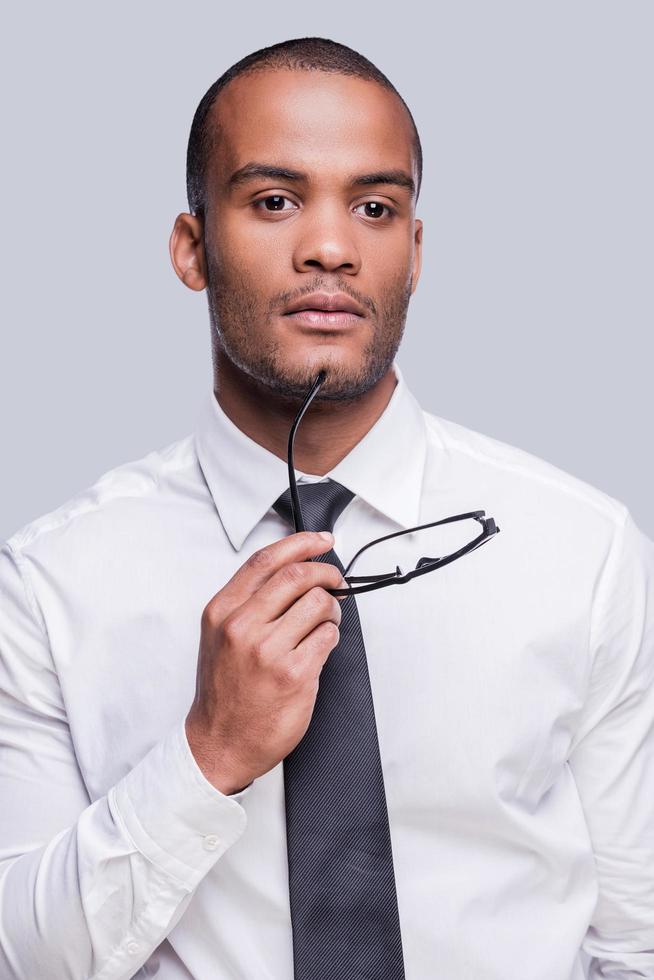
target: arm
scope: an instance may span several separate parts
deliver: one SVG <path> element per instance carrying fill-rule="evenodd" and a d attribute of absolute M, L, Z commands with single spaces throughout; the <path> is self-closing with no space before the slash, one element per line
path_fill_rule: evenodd
<path fill-rule="evenodd" d="M 575 737 L 569 763 L 578 789 L 594 851 L 599 887 L 598 901 L 582 947 L 591 958 L 589 980 L 654 980 L 654 543 L 643 535 L 626 510 L 623 525 L 618 529 L 597 590 L 591 633 L 592 671 L 582 724 Z"/>
<path fill-rule="evenodd" d="M 77 764 L 58 681 L 50 654 L 45 626 L 21 566 L 21 557 L 6 544 L 0 551 L 0 852 L 0 976 L 5 980 L 31 980 L 45 976 L 71 980 L 117 980 L 134 975 L 182 916 L 202 878 L 244 831 L 247 816 L 237 800 L 249 789 L 228 798 L 207 781 L 192 757 L 182 719 L 146 756 L 103 797 L 90 804 Z"/>

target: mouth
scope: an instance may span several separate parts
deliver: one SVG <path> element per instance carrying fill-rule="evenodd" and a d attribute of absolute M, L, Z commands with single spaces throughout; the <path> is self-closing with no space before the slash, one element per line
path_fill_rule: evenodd
<path fill-rule="evenodd" d="M 350 297 L 343 293 L 330 294 L 320 293 L 304 297 L 294 302 L 284 311 L 283 316 L 299 325 L 315 328 L 330 329 L 341 329 L 351 327 L 361 323 L 366 314 L 362 306 Z"/>
<path fill-rule="evenodd" d="M 290 320 L 299 325 L 307 326 L 311 328 L 334 329 L 348 328 L 361 322 L 363 318 L 359 315 L 343 311 L 328 311 L 316 309 L 307 309 L 284 315 L 286 320 Z"/>

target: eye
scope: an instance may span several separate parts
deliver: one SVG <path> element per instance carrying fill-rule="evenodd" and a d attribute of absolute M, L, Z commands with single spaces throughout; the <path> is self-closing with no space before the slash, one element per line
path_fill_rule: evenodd
<path fill-rule="evenodd" d="M 254 207 L 258 210 L 265 210 L 271 212 L 277 212 L 289 210 L 296 207 L 289 199 L 281 195 L 270 195 L 254 202 Z M 291 208 L 285 207 L 284 203 L 291 205 Z"/>
<path fill-rule="evenodd" d="M 354 210 L 356 211 L 360 208 L 364 208 L 366 217 L 377 219 L 384 217 L 384 211 L 386 211 L 389 217 L 393 213 L 390 207 L 379 202 L 370 201 L 357 206 Z"/>

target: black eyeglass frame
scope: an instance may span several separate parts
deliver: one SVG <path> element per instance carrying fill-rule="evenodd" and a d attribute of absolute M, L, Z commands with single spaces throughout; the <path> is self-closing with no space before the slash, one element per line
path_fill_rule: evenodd
<path fill-rule="evenodd" d="M 352 587 L 325 590 L 335 596 L 343 596 L 364 593 L 389 586 L 402 584 L 414 578 L 444 566 L 479 547 L 500 532 L 500 528 L 491 517 L 485 517 L 485 510 L 477 510 L 448 517 L 437 521 L 388 534 L 372 541 L 361 548 L 348 563 L 343 576 L 348 583 L 359 582 L 368 583 Z M 444 557 L 419 559 L 415 568 L 404 574 L 397 565 L 395 572 L 371 576 L 348 576 L 347 573 L 360 555 L 371 546 L 388 539 L 442 524 L 472 518 L 482 525 L 482 532 L 476 538 L 456 551 Z M 288 443 L 288 467 L 292 514 L 296 533 L 306 531 L 295 476 L 293 460 L 293 445 L 297 427 L 313 398 L 326 378 L 326 371 L 320 371 L 291 427 Z"/>

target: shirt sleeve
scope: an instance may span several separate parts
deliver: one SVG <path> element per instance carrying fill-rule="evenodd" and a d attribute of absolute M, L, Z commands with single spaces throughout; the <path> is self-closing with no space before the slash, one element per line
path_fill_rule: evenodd
<path fill-rule="evenodd" d="M 654 980 L 654 543 L 640 531 L 625 507 L 624 521 L 619 527 L 597 585 L 591 628 L 592 669 L 582 725 L 576 734 L 568 762 L 576 782 L 594 852 L 599 891 L 596 906 L 581 948 L 591 957 L 588 980 Z"/>
<path fill-rule="evenodd" d="M 188 747 L 183 718 L 101 799 L 90 802 L 77 762 L 44 624 L 22 569 L 21 555 L 7 543 L 0 549 L 0 841 L 0 976 L 5 980 L 34 980 L 38 977 L 65 977 L 69 980 L 117 980 L 132 977 L 180 919 L 199 883 L 225 851 L 243 834 L 247 816 L 239 801 L 250 788 L 225 796 L 204 777 Z"/>

